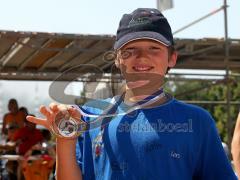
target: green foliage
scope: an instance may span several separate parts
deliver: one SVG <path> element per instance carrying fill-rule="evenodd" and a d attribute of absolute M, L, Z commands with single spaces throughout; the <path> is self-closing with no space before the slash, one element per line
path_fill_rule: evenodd
<path fill-rule="evenodd" d="M 167 84 L 165 89 L 170 93 L 174 95 L 177 99 L 187 101 L 218 101 L 225 102 L 227 98 L 227 87 L 226 82 L 223 81 L 218 83 L 214 83 L 209 81 L 201 81 L 198 80 L 194 81 L 172 81 Z M 227 143 L 227 135 L 228 131 L 227 122 L 227 108 L 226 104 L 216 102 L 212 104 L 208 103 L 193 103 L 200 106 L 208 110 L 216 121 L 216 125 L 218 129 L 220 135 L 223 141 Z M 231 78 L 230 87 L 231 101 L 240 101 L 240 85 L 239 78 Z M 234 122 L 231 127 L 231 133 L 233 133 L 233 129 L 235 125 L 235 121 L 239 110 L 239 104 L 232 104 L 230 107 L 230 119 Z"/>

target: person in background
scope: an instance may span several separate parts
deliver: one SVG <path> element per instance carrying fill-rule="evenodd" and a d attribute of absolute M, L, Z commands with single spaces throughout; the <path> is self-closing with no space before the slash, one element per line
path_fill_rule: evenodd
<path fill-rule="evenodd" d="M 234 168 L 236 173 L 239 179 L 240 177 L 240 112 L 239 112 L 236 122 L 234 133 L 231 145 L 231 152 L 233 159 Z"/>
<path fill-rule="evenodd" d="M 16 100 L 14 99 L 10 99 L 9 102 L 8 107 L 10 112 L 4 116 L 4 125 L 2 131 L 3 134 L 7 134 L 7 142 L 1 147 L 5 150 L 5 154 L 9 154 L 7 155 L 13 154 L 17 154 L 16 149 L 17 145 L 14 138 L 15 134 L 20 130 L 18 129 L 22 129 L 24 125 L 24 122 L 27 122 L 26 119 L 28 112 L 27 108 L 23 107 L 22 107 L 18 109 L 18 104 Z M 20 177 L 17 172 L 19 167 L 19 165 L 17 161 L 8 161 L 6 164 L 6 171 L 7 169 L 9 179 L 13 180 L 16 179 L 20 180 Z"/>
<path fill-rule="evenodd" d="M 30 149 L 36 144 L 42 141 L 43 139 L 43 137 L 40 130 L 38 129 L 36 129 L 36 124 L 30 122 L 25 119 L 24 122 L 24 127 L 20 128 L 21 129 L 16 130 L 13 136 L 13 140 L 15 143 L 16 154 L 23 156 L 24 156 L 26 152 Z M 18 180 L 19 180 L 23 179 L 22 164 L 20 160 L 18 163 L 16 174 L 17 172 L 17 176 Z M 22 111 L 24 115 L 27 114 L 27 110 L 26 108 L 22 108 Z"/>
<path fill-rule="evenodd" d="M 44 129 L 41 131 L 43 136 L 43 141 L 40 142 L 31 147 L 25 154 L 24 156 L 25 158 L 24 159 L 20 161 L 21 171 L 24 175 L 25 180 L 33 180 L 31 179 L 38 180 L 48 180 L 51 174 L 53 177 L 54 172 L 55 160 L 55 146 L 50 142 L 51 138 L 51 134 L 48 130 Z M 34 161 L 29 157 L 34 157 L 35 159 Z"/>
<path fill-rule="evenodd" d="M 23 106 L 19 108 L 19 112 L 20 111 L 24 114 L 25 118 L 26 118 L 29 113 L 28 114 L 28 109 L 25 107 Z"/>
<path fill-rule="evenodd" d="M 26 117 L 26 115 L 21 111 L 19 111 L 18 104 L 16 99 L 10 99 L 8 104 L 8 108 L 9 112 L 5 114 L 3 118 L 2 135 L 6 135 L 8 140 L 11 140 L 13 135 L 16 130 L 24 126 L 24 121 Z"/>
<path fill-rule="evenodd" d="M 14 136 L 17 131 L 24 126 L 24 121 L 26 121 L 26 117 L 28 114 L 27 109 L 25 108 L 18 108 L 18 104 L 16 99 L 10 99 L 8 104 L 8 108 L 9 112 L 8 113 L 4 115 L 3 122 L 2 132 L 2 136 L 7 136 L 4 138 L 6 143 L 0 148 L 4 149 L 4 154 L 6 154 L 11 155 L 16 154 L 16 144 L 14 141 Z M 18 163 L 17 161 L 8 161 L 6 164 L 6 171 L 7 169 L 9 179 L 12 180 L 18 179 L 17 175 Z"/>
<path fill-rule="evenodd" d="M 23 155 L 34 145 L 42 141 L 43 140 L 43 136 L 40 130 L 36 128 L 36 124 L 30 122 L 26 120 L 24 120 L 24 127 L 21 128 L 16 131 L 13 137 L 13 139 L 16 143 L 17 154 L 22 155 Z"/>

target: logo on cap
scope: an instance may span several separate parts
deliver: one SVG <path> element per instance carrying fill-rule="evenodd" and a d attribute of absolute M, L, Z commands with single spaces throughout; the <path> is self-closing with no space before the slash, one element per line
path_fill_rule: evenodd
<path fill-rule="evenodd" d="M 142 25 L 150 23 L 150 21 L 148 17 L 140 17 L 136 19 L 132 19 L 129 23 L 128 27 L 139 26 L 137 25 Z"/>

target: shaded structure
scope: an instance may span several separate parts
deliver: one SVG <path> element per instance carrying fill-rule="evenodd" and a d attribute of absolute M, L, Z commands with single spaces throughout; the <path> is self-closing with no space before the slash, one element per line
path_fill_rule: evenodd
<path fill-rule="evenodd" d="M 0 31 L 0 79 L 13 80 L 52 80 L 62 73 L 70 68 L 80 65 L 91 64 L 97 67 L 102 71 L 106 73 L 110 72 L 113 61 L 106 61 L 103 57 L 105 52 L 112 50 L 115 37 L 110 35 L 85 35 L 63 34 L 36 33 L 30 32 L 20 32 Z M 176 68 L 179 69 L 212 69 L 225 70 L 226 68 L 224 46 L 225 48 L 225 43 L 224 39 L 211 39 L 175 39 L 176 44 L 175 48 L 179 51 L 179 56 Z M 228 65 L 230 70 L 240 70 L 240 40 L 236 39 L 229 39 L 229 50 Z M 81 73 L 79 67 L 76 73 Z M 91 69 L 89 69 L 89 73 L 91 73 Z"/>

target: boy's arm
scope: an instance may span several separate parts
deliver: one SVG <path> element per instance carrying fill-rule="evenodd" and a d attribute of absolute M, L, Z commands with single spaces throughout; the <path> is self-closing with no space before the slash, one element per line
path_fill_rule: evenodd
<path fill-rule="evenodd" d="M 56 141 L 56 176 L 57 180 L 63 180 L 67 179 L 76 180 L 81 180 L 82 178 L 82 174 L 76 159 L 76 145 L 77 139 L 65 140 L 67 139 L 57 138 Z"/>

